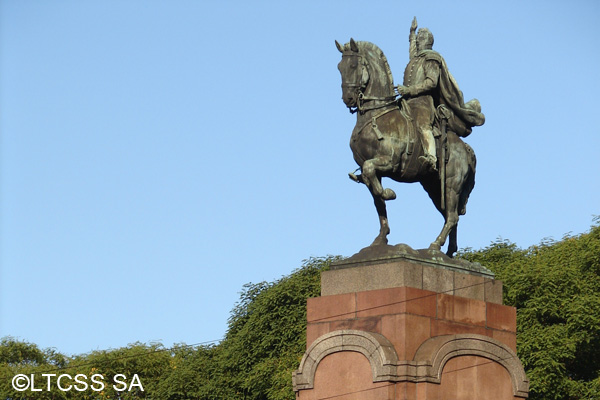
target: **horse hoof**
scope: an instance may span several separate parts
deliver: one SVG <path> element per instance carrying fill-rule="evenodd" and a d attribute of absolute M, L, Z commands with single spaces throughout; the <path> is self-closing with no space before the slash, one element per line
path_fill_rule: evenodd
<path fill-rule="evenodd" d="M 391 189 L 387 188 L 383 190 L 382 198 L 385 200 L 392 200 L 396 199 L 396 195 L 394 191 Z"/>
<path fill-rule="evenodd" d="M 362 177 L 362 175 L 358 175 L 358 176 L 351 172 L 352 173 L 348 173 L 350 179 L 357 183 L 364 183 Z"/>
<path fill-rule="evenodd" d="M 428 249 L 431 250 L 439 251 L 441 250 L 441 246 L 436 244 L 437 243 L 431 243 Z"/>
<path fill-rule="evenodd" d="M 379 238 L 376 238 L 370 246 L 378 246 L 387 245 L 388 243 L 388 241 L 386 237 L 382 238 L 378 237 Z"/>

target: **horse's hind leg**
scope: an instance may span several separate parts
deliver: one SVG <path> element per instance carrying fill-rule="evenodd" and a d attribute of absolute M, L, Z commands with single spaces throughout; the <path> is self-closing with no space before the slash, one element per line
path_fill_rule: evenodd
<path fill-rule="evenodd" d="M 447 254 L 453 254 L 456 249 L 451 248 L 456 246 L 456 229 L 458 222 L 458 195 L 455 191 L 451 190 L 447 192 L 446 200 L 445 223 L 440 233 L 434 242 L 430 245 L 429 249 L 436 250 L 440 250 L 444 244 L 450 233 L 453 233 L 454 239 L 454 243 L 452 243 L 452 237 Z"/>
<path fill-rule="evenodd" d="M 454 253 L 458 250 L 457 241 L 457 230 L 458 222 L 451 230 L 449 236 L 449 241 L 448 248 L 446 253 L 449 257 L 453 257 Z"/>

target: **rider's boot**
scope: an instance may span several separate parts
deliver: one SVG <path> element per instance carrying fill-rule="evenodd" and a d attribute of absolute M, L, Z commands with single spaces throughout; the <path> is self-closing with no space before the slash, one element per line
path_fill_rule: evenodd
<path fill-rule="evenodd" d="M 431 127 L 421 129 L 423 143 L 424 155 L 419 157 L 420 161 L 433 171 L 437 171 L 437 161 L 435 143 L 433 132 Z"/>

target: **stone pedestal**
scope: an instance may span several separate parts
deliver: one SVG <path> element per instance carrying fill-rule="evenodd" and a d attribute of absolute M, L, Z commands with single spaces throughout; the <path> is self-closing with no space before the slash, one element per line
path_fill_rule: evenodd
<path fill-rule="evenodd" d="M 527 398 L 528 382 L 522 366 L 516 355 L 516 308 L 502 305 L 502 284 L 481 266 L 462 264 L 440 256 L 432 258 L 416 254 L 399 254 L 364 260 L 351 259 L 333 266 L 332 270 L 322 273 L 322 297 L 308 299 L 307 310 L 307 350 L 293 378 L 297 400 L 315 400 L 319 399 L 354 400 L 384 399 L 395 400 L 510 400 Z"/>

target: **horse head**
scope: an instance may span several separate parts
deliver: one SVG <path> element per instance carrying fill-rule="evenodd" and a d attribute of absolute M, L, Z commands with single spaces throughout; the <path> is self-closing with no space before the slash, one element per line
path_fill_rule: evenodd
<path fill-rule="evenodd" d="M 388 99 L 394 95 L 393 86 L 393 80 L 390 69 L 385 56 L 381 50 L 373 44 L 368 42 L 357 42 L 351 39 L 349 43 L 341 45 L 336 41 L 336 47 L 342 54 L 342 59 L 338 65 L 338 69 L 342 77 L 342 98 L 346 106 L 353 112 L 360 111 L 365 101 L 382 100 Z"/>
<path fill-rule="evenodd" d="M 338 65 L 338 69 L 342 77 L 342 99 L 347 107 L 351 110 L 357 108 L 369 81 L 369 74 L 367 66 L 368 64 L 365 58 L 361 53 L 356 42 L 352 38 L 349 43 L 343 46 L 336 41 L 336 46 L 342 54 L 342 59 Z"/>

